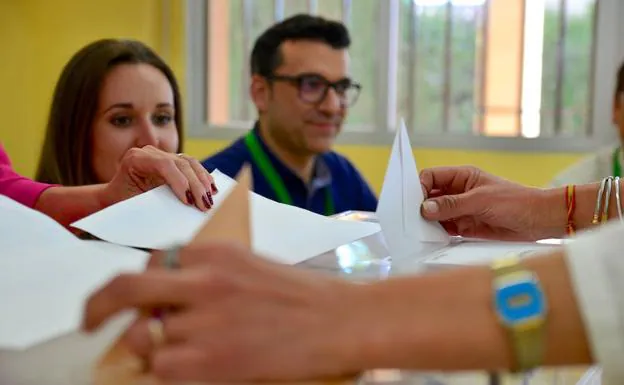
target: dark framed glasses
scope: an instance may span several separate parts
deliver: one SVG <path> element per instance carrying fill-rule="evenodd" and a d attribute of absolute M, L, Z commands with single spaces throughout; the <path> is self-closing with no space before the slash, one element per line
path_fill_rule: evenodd
<path fill-rule="evenodd" d="M 361 85 L 348 78 L 342 79 L 335 82 L 331 82 L 322 76 L 317 74 L 301 74 L 296 76 L 278 75 L 273 75 L 266 78 L 270 81 L 283 81 L 291 83 L 297 87 L 300 99 L 307 103 L 316 104 L 320 103 L 325 99 L 330 88 L 333 88 L 340 99 L 342 105 L 348 107 L 352 106 L 358 99 L 361 89 Z"/>

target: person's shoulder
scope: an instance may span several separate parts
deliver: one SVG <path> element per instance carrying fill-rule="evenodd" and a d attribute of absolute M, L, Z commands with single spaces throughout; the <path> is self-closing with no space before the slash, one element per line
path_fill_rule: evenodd
<path fill-rule="evenodd" d="M 217 169 L 225 174 L 230 176 L 235 175 L 239 172 L 243 165 L 250 160 L 249 153 L 242 138 L 239 138 L 227 147 L 206 158 L 201 162 L 204 167 L 211 172 Z"/>
<path fill-rule="evenodd" d="M 595 182 L 606 176 L 611 172 L 608 169 L 609 161 L 614 148 L 612 147 L 606 147 L 583 157 L 556 175 L 549 185 L 552 187 L 559 187 L 571 184 L 585 184 Z"/>

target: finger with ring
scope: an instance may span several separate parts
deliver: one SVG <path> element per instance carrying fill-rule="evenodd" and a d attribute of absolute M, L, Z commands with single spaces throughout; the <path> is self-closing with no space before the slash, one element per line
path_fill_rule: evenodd
<path fill-rule="evenodd" d="M 180 263 L 179 256 L 180 246 L 175 246 L 164 251 L 164 257 L 162 262 L 164 267 L 171 270 L 180 268 Z"/>
<path fill-rule="evenodd" d="M 147 325 L 148 333 L 150 337 L 151 342 L 155 347 L 161 345 L 165 343 L 165 338 L 163 321 L 159 318 L 153 317 L 149 319 Z"/>

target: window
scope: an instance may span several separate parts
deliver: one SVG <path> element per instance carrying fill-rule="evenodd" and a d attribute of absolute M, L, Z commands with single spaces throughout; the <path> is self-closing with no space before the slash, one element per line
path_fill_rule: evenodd
<path fill-rule="evenodd" d="M 586 150 L 604 143 L 610 136 L 610 100 L 621 49 L 618 45 L 619 22 L 624 6 L 617 0 L 582 0 L 214 0 L 189 0 L 187 4 L 189 50 L 188 73 L 192 134 L 232 138 L 251 126 L 256 111 L 249 99 L 249 54 L 258 35 L 276 21 L 297 13 L 307 12 L 345 21 L 352 35 L 352 76 L 364 86 L 358 101 L 350 110 L 341 140 L 346 143 L 389 144 L 399 119 L 405 119 L 415 145 L 442 147 L 488 147 L 506 149 L 539 149 Z"/>

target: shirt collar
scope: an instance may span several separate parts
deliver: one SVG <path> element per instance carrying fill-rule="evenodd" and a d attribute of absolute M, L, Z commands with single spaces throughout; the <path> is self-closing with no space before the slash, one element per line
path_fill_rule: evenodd
<path fill-rule="evenodd" d="M 316 157 L 312 177 L 310 182 L 306 187 L 311 191 L 323 188 L 330 185 L 332 181 L 331 171 L 324 157 L 324 154 L 321 154 Z M 265 142 L 260 133 L 259 126 L 259 121 L 256 121 L 254 125 L 253 130 L 263 150 L 268 156 L 270 160 L 276 167 L 279 173 L 286 172 L 291 176 L 301 181 L 302 185 L 305 182 L 285 164 L 272 152 Z"/>

